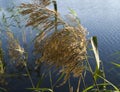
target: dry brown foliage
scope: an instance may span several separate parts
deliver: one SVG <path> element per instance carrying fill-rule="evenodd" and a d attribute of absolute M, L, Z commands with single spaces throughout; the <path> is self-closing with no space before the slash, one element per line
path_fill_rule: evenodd
<path fill-rule="evenodd" d="M 77 26 L 71 26 L 61 19 L 61 18 L 57 12 L 53 10 L 51 10 L 43 6 L 47 4 L 42 3 L 43 0 L 39 0 L 41 3 L 40 5 L 32 4 L 23 4 L 22 3 L 21 8 L 24 9 L 21 13 L 24 15 L 29 15 L 29 17 L 28 22 L 26 26 L 38 26 L 42 32 L 36 37 L 35 42 L 35 49 L 36 53 L 41 53 L 42 55 L 40 59 L 39 57 L 38 63 L 40 62 L 44 62 L 50 66 L 56 66 L 57 69 L 60 69 L 60 72 L 62 72 L 66 74 L 64 78 L 64 83 L 66 82 L 69 77 L 71 73 L 75 76 L 73 77 L 79 77 L 82 73 L 84 69 L 84 63 L 86 52 L 86 30 L 80 25 L 82 24 L 77 24 Z M 57 27 L 57 32 L 56 29 L 56 25 Z M 56 22 L 56 18 L 57 16 L 57 20 Z"/>
<path fill-rule="evenodd" d="M 33 1 L 35 5 L 36 4 L 43 6 L 46 6 L 50 4 L 51 2 L 51 0 L 35 0 Z"/>

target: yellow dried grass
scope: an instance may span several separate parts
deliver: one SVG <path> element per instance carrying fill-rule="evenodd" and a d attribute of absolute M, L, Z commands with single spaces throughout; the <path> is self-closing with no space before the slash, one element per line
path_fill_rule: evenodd
<path fill-rule="evenodd" d="M 86 52 L 86 31 L 78 22 L 76 26 L 72 26 L 68 24 L 60 18 L 57 11 L 48 9 L 48 8 L 42 6 L 41 4 L 37 6 L 35 4 L 31 5 L 34 10 L 33 12 L 28 12 L 29 16 L 29 20 L 28 21 L 27 26 L 40 26 L 40 30 L 42 30 L 42 32 L 36 37 L 35 42 L 35 50 L 37 53 L 41 53 L 41 58 L 39 58 L 38 63 L 40 62 L 44 62 L 50 66 L 50 67 L 55 66 L 56 66 L 56 69 L 60 69 L 60 72 L 65 73 L 64 82 L 62 83 L 65 83 L 69 77 L 71 73 L 72 73 L 74 77 L 80 77 L 84 69 L 84 63 Z M 31 6 L 30 8 L 29 5 L 24 6 L 26 5 L 24 3 L 23 9 L 26 9 L 26 8 L 30 10 Z M 23 11 L 23 14 L 27 14 L 27 11 L 28 10 L 24 10 L 26 11 Z M 51 35 L 49 35 L 47 34 L 51 33 Z M 56 31 L 56 27 L 57 25 L 57 30 Z M 60 28 L 59 30 L 58 28 L 59 26 Z M 57 22 L 56 20 L 57 17 Z M 62 24 L 62 28 L 61 26 Z"/>
<path fill-rule="evenodd" d="M 46 63 L 51 66 L 56 66 L 57 69 L 61 68 L 60 72 L 64 72 L 66 74 L 65 78 L 65 82 L 68 78 L 71 72 L 72 74 L 73 72 L 74 77 L 79 77 L 82 73 L 84 69 L 83 61 L 85 60 L 86 50 L 86 41 L 84 32 L 85 30 L 81 27 L 77 28 L 71 27 L 67 26 L 69 27 L 66 27 L 62 30 L 58 32 L 54 32 L 51 36 L 46 39 L 45 40 L 43 45 L 42 46 L 40 42 L 41 49 L 43 50 L 39 51 L 42 53 L 42 57 L 41 57 L 40 61 L 42 61 Z"/>

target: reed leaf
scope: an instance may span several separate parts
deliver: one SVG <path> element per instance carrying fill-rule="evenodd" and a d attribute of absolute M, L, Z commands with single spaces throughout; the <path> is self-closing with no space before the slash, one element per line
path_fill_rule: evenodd
<path fill-rule="evenodd" d="M 97 67 L 98 70 L 100 67 L 100 62 L 101 62 L 99 57 L 98 46 L 97 37 L 95 36 L 94 35 L 91 39 L 91 43 L 93 50 L 96 61 Z"/>
<path fill-rule="evenodd" d="M 120 64 L 119 64 L 112 62 L 112 64 L 119 68 L 120 68 Z"/>
<path fill-rule="evenodd" d="M 40 88 L 40 86 L 42 83 L 44 78 L 44 74 L 42 74 L 39 79 L 37 83 L 36 88 Z"/>
<path fill-rule="evenodd" d="M 69 8 L 70 12 L 70 13 L 76 17 L 77 17 L 77 14 L 73 9 Z"/>
<path fill-rule="evenodd" d="M 94 89 L 95 85 L 92 85 L 88 87 L 81 92 L 89 92 L 87 91 L 93 92 L 97 92 L 95 91 L 91 91 L 96 89 Z M 109 86 L 109 84 L 107 83 L 103 83 L 101 84 L 97 84 L 98 88 L 100 86 Z M 100 92 L 108 92 L 108 90 L 102 90 L 104 89 L 100 90 Z"/>
<path fill-rule="evenodd" d="M 37 91 L 40 92 L 38 91 L 47 92 L 45 91 L 49 92 L 53 92 L 53 90 L 49 88 L 26 88 L 29 90 L 33 91 Z"/>
<path fill-rule="evenodd" d="M 94 35 L 91 39 L 91 43 L 93 51 L 95 58 L 96 64 L 96 68 L 94 74 L 94 76 L 93 76 L 96 81 L 98 78 L 97 74 L 98 75 L 104 76 L 102 75 L 105 74 L 101 71 L 105 71 L 100 69 L 101 61 L 99 56 L 98 45 L 97 37 L 95 36 Z"/>
<path fill-rule="evenodd" d="M 113 87 L 116 92 L 120 92 L 119 88 L 109 81 L 103 77 L 99 75 L 97 75 L 98 77 L 102 79 L 107 83 Z"/>

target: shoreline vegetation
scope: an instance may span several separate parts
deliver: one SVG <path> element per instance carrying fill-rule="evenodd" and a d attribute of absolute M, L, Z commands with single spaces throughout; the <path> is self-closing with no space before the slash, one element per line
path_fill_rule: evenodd
<path fill-rule="evenodd" d="M 64 21 L 59 13 L 56 0 L 36 0 L 31 3 L 26 3 L 28 4 L 23 3 L 18 7 L 8 8 L 9 16 L 4 13 L 2 15 L 0 25 L 0 32 L 0 85 L 2 85 L 0 88 L 0 92 L 9 92 L 9 88 L 4 88 L 5 85 L 9 85 L 6 79 L 16 77 L 24 77 L 28 79 L 31 85 L 29 88 L 23 88 L 27 90 L 34 92 L 55 92 L 54 89 L 66 86 L 67 83 L 69 92 L 120 92 L 119 88 L 108 80 L 107 80 L 105 75 L 103 63 L 99 55 L 98 41 L 96 36 L 91 37 L 90 39 L 86 38 L 87 31 L 81 24 L 76 12 L 69 8 L 70 13 L 68 16 L 69 22 Z M 28 37 L 33 37 L 26 35 L 26 31 L 30 28 L 28 27 L 32 28 L 31 35 L 34 33 L 33 31 L 37 30 L 37 35 L 30 42 L 33 47 L 32 51 L 28 51 L 29 47 L 27 43 Z M 45 78 L 49 78 L 50 88 L 45 87 L 41 87 L 42 82 Z M 15 27 L 21 29 L 20 35 L 21 39 L 17 38 L 16 34 L 12 30 L 14 29 L 11 27 Z M 34 82 L 33 77 L 33 73 L 37 73 L 38 76 L 37 83 Z M 94 69 L 89 61 L 90 58 L 94 58 L 95 69 Z M 77 80 L 77 85 L 73 85 L 71 81 L 71 77 Z M 52 74 L 56 72 L 57 79 L 53 80 Z M 91 85 L 87 84 L 86 77 L 92 81 Z M 41 66 L 48 67 L 45 69 L 41 72 Z M 49 4 L 53 6 L 53 10 L 48 8 Z M 116 67 L 120 67 L 120 65 L 113 62 Z M 31 65 L 30 64 L 30 57 L 35 57 L 31 61 Z M 93 55 L 88 55 L 90 51 Z M 11 73 L 11 69 L 16 73 Z M 11 65 L 12 68 L 8 68 Z M 82 85 L 82 90 L 80 89 Z M 30 67 L 32 65 L 32 68 Z"/>

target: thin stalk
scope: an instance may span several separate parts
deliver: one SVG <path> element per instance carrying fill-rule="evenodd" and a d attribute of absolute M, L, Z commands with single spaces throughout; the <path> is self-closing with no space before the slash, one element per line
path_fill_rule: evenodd
<path fill-rule="evenodd" d="M 80 76 L 78 81 L 77 92 L 80 92 L 80 88 L 81 76 Z"/>
<path fill-rule="evenodd" d="M 53 86 L 52 75 L 50 70 L 49 74 L 50 80 L 51 89 L 53 90 L 54 87 Z"/>
<path fill-rule="evenodd" d="M 24 44 L 26 45 L 26 41 L 27 43 L 26 38 L 26 34 L 24 30 L 22 32 L 22 39 Z"/>
<path fill-rule="evenodd" d="M 69 92 L 73 92 L 73 87 L 71 85 L 70 80 L 70 76 L 68 80 Z"/>
<path fill-rule="evenodd" d="M 28 69 L 26 62 L 25 63 L 24 61 L 26 61 L 26 56 L 27 58 L 26 52 L 24 56 L 24 60 L 23 63 L 24 63 L 25 69 L 27 73 L 31 83 L 32 87 L 35 88 L 35 86 L 33 82 L 32 78 Z"/>
<path fill-rule="evenodd" d="M 69 92 L 70 92 L 71 85 L 70 84 L 70 79 L 69 77 L 68 82 Z"/>
<path fill-rule="evenodd" d="M 85 82 L 83 75 L 81 75 L 81 79 L 82 79 L 85 90 L 87 88 Z"/>
<path fill-rule="evenodd" d="M 32 87 L 35 88 L 35 86 L 33 82 L 32 78 L 29 71 L 27 67 L 27 65 L 25 65 L 25 68 L 29 78 L 31 83 Z"/>
<path fill-rule="evenodd" d="M 97 89 L 97 92 L 100 92 L 99 88 L 96 81 L 94 77 L 94 74 L 90 65 L 88 61 L 87 55 L 86 57 L 86 62 L 90 71 L 90 72 L 92 75 L 93 81 Z"/>
<path fill-rule="evenodd" d="M 55 31 L 57 31 L 57 5 L 56 0 L 51 1 L 53 2 L 54 9 L 55 13 Z"/>
<path fill-rule="evenodd" d="M 120 92 L 119 88 L 118 88 L 113 84 L 107 80 L 103 77 L 97 74 L 98 77 L 102 79 L 113 87 L 116 91 L 116 92 Z"/>

